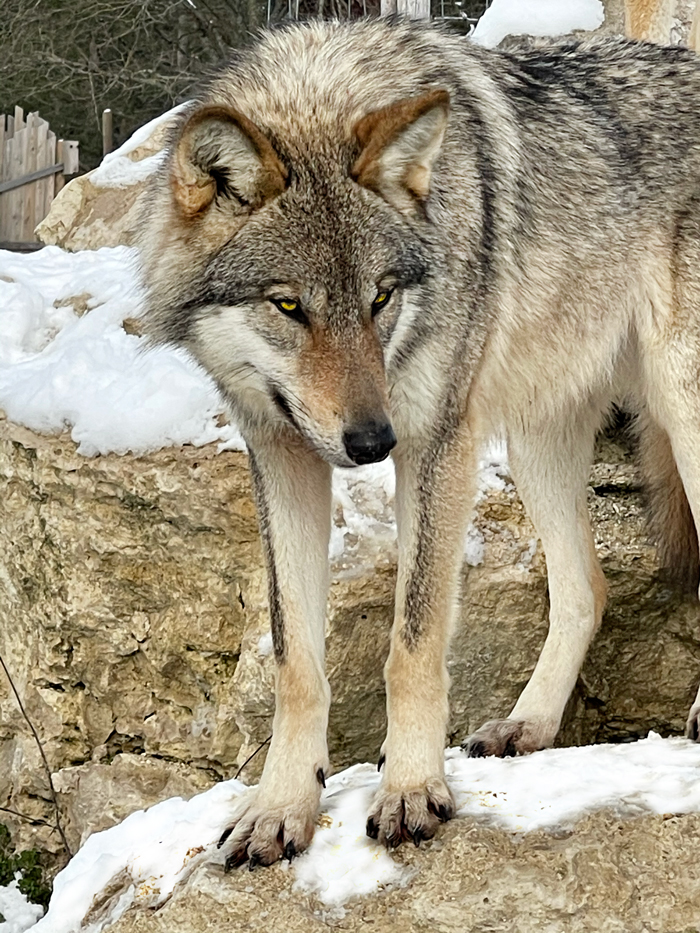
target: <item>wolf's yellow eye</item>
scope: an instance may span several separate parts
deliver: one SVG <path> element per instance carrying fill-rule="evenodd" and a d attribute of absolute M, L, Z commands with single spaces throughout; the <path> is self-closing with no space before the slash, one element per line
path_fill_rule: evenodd
<path fill-rule="evenodd" d="M 271 301 L 283 314 L 305 326 L 309 326 L 309 319 L 302 309 L 299 302 L 290 298 L 272 298 Z"/>
<path fill-rule="evenodd" d="M 387 303 L 392 294 L 392 290 L 388 289 L 379 292 L 372 303 L 372 315 L 373 317 L 377 315 Z"/>

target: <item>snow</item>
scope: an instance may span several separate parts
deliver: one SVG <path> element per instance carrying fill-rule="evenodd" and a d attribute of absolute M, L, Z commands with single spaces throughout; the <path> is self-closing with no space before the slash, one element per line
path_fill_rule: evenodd
<path fill-rule="evenodd" d="M 182 104 L 140 127 L 122 146 L 105 156 L 101 164 L 89 174 L 91 183 L 100 187 L 109 187 L 124 188 L 144 180 L 159 169 L 166 154 L 162 151 L 138 160 L 129 159 L 129 154 L 148 141 L 151 135 L 162 125 L 170 121 L 187 104 Z"/>
<path fill-rule="evenodd" d="M 539 37 L 555 37 L 565 35 L 575 30 L 594 30 L 604 22 L 604 8 L 601 0 L 493 0 L 491 5 L 480 18 L 472 34 L 472 39 L 483 46 L 494 48 L 507 36 L 527 35 Z"/>
<path fill-rule="evenodd" d="M 23 933 L 36 925 L 37 921 L 42 917 L 43 908 L 39 905 L 28 902 L 24 894 L 19 891 L 18 885 L 19 875 L 8 886 L 0 887 L 0 918 L 4 916 L 4 922 L 0 921 L 0 933 Z"/>
<path fill-rule="evenodd" d="M 143 306 L 138 285 L 135 250 L 124 247 L 69 253 L 49 247 L 26 256 L 0 250 L 0 406 L 10 419 L 41 433 L 58 433 L 68 427 L 81 455 L 92 456 L 111 452 L 140 454 L 170 445 L 220 443 L 243 450 L 243 442 L 235 427 L 217 425 L 223 406 L 214 384 L 184 351 L 147 347 L 145 339 L 126 332 L 121 325 L 125 318 L 138 318 Z M 78 313 L 86 301 L 89 311 Z"/>
<path fill-rule="evenodd" d="M 540 830 L 559 832 L 571 829 L 581 817 L 606 807 L 620 817 L 700 811 L 700 745 L 681 738 L 663 739 L 651 732 L 648 738 L 637 743 L 554 749 L 523 757 L 470 759 L 457 747 L 446 751 L 446 775 L 457 802 L 458 818 L 518 834 Z M 247 789 L 239 780 L 224 782 L 186 802 L 176 797 L 134 814 L 111 829 L 92 835 L 56 879 L 48 914 L 31 928 L 34 933 L 98 933 L 117 920 L 132 904 L 143 907 L 162 905 L 198 864 L 212 861 L 220 863 L 225 855 L 215 847 L 238 795 Z M 329 778 L 321 800 L 322 816 L 310 849 L 291 863 L 295 887 L 314 893 L 327 908 L 339 908 L 352 897 L 371 895 L 388 885 L 406 885 L 414 875 L 364 832 L 370 800 L 381 779 L 374 765 L 359 764 Z M 104 907 L 83 924 L 91 905 L 103 901 Z"/>

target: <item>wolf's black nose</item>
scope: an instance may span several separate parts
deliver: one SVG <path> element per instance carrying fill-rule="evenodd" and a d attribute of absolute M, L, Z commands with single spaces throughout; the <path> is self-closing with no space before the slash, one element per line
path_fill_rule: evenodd
<path fill-rule="evenodd" d="M 385 459 L 396 444 L 397 440 L 391 425 L 387 422 L 369 421 L 347 430 L 343 436 L 344 446 L 349 457 L 357 466 L 380 461 Z"/>

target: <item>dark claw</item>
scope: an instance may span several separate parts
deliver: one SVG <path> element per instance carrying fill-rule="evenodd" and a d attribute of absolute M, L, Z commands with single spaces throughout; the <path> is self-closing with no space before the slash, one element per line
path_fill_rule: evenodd
<path fill-rule="evenodd" d="M 372 817 L 369 817 L 367 821 L 366 828 L 366 835 L 373 839 L 377 839 L 379 834 L 379 827 Z"/>
<path fill-rule="evenodd" d="M 256 854 L 254 854 L 249 857 L 249 863 L 248 867 L 251 872 L 255 870 L 258 865 L 262 864 L 262 859 Z"/>
<path fill-rule="evenodd" d="M 324 789 L 326 788 L 325 775 L 323 769 L 319 768 L 317 771 L 316 776 L 319 784 L 321 784 Z"/>
<path fill-rule="evenodd" d="M 449 805 L 441 804 L 438 807 L 432 800 L 428 800 L 428 810 L 433 813 L 433 815 L 437 816 L 440 822 L 447 822 L 453 817 L 452 809 Z"/>
<path fill-rule="evenodd" d="M 377 766 L 377 772 L 381 771 L 386 759 L 384 754 L 381 754 L 378 761 Z"/>
<path fill-rule="evenodd" d="M 485 743 L 482 741 L 475 741 L 467 744 L 465 747 L 468 757 L 475 758 L 486 757 L 487 753 Z"/>
<path fill-rule="evenodd" d="M 516 757 L 517 751 L 515 744 L 514 738 L 510 738 L 507 743 L 503 752 L 502 757 Z"/>
<path fill-rule="evenodd" d="M 238 849 L 229 855 L 226 859 L 224 865 L 224 869 L 225 873 L 229 873 L 233 869 L 239 867 L 247 859 L 247 847 L 243 847 Z"/>
<path fill-rule="evenodd" d="M 450 820 L 454 815 L 452 805 L 441 804 L 439 808 L 438 817 L 441 822 L 446 822 Z"/>
<path fill-rule="evenodd" d="M 419 847 L 422 840 L 426 838 L 420 828 L 416 828 L 416 830 L 412 832 L 409 829 L 409 833 L 411 837 L 415 847 Z"/>
<path fill-rule="evenodd" d="M 234 827 L 232 826 L 224 831 L 221 836 L 217 844 L 217 848 L 221 848 L 233 832 Z"/>
<path fill-rule="evenodd" d="M 284 848 L 284 857 L 287 861 L 291 862 L 296 855 L 297 854 L 295 844 L 290 840 Z"/>

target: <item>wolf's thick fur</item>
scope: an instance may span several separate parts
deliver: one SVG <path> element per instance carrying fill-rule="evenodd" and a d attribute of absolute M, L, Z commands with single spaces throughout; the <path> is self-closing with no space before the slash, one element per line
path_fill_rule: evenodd
<path fill-rule="evenodd" d="M 455 605 L 464 529 L 474 499 L 476 455 L 489 435 L 506 435 L 512 473 L 546 550 L 551 628 L 533 676 L 507 719 L 486 724 L 465 743 L 470 754 L 515 754 L 549 746 L 604 607 L 606 586 L 597 560 L 586 508 L 586 487 L 595 434 L 614 399 L 638 409 L 649 442 L 644 466 L 661 503 L 660 480 L 673 492 L 662 513 L 667 552 L 697 571 L 697 545 L 687 503 L 700 520 L 700 63 L 692 52 L 618 40 L 556 47 L 515 56 L 480 49 L 461 38 L 427 26 L 369 21 L 350 25 L 316 23 L 267 34 L 235 60 L 181 116 L 166 165 L 154 189 L 142 240 L 151 329 L 156 339 L 186 346 L 216 379 L 247 439 L 269 574 L 270 613 L 277 666 L 277 702 L 271 747 L 259 787 L 244 798 L 232 819 L 229 864 L 290 856 L 310 843 L 327 761 L 326 732 L 329 698 L 323 658 L 332 467 L 383 459 L 395 445 L 399 560 L 395 621 L 386 669 L 388 730 L 382 751 L 383 777 L 368 820 L 368 832 L 389 844 L 429 837 L 454 808 L 443 767 L 448 681 L 445 658 Z M 688 733 L 698 737 L 698 702 L 689 717 Z"/>

